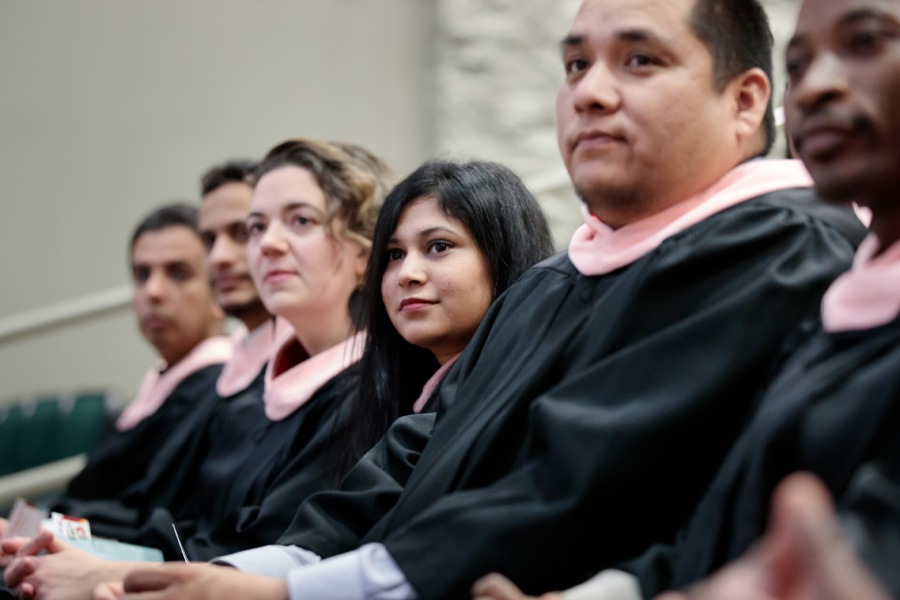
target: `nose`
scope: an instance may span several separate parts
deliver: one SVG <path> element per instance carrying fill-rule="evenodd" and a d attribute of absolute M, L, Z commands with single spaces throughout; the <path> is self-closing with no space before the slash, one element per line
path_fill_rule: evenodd
<path fill-rule="evenodd" d="M 598 60 L 589 66 L 577 81 L 573 91 L 573 101 L 576 111 L 581 112 L 593 111 L 606 112 L 613 112 L 619 108 L 621 101 L 621 97 L 619 93 L 615 74 L 604 61 Z"/>
<path fill-rule="evenodd" d="M 228 235 L 222 234 L 218 234 L 208 252 L 208 258 L 209 264 L 220 266 L 229 265 L 235 261 L 235 245 Z"/>
<path fill-rule="evenodd" d="M 426 270 L 424 268 L 423 259 L 420 254 L 413 252 L 409 252 L 403 259 L 398 274 L 398 283 L 402 286 L 412 286 L 419 285 L 425 282 L 427 278 Z"/>
<path fill-rule="evenodd" d="M 167 279 L 164 273 L 160 270 L 153 270 L 146 279 L 142 287 L 144 295 L 153 302 L 157 303 L 163 300 L 166 294 L 167 286 Z"/>
<path fill-rule="evenodd" d="M 849 86 L 847 71 L 842 60 L 832 52 L 818 54 L 806 68 L 802 75 L 791 82 L 788 94 L 789 101 L 795 103 L 798 108 L 805 111 L 815 110 L 824 104 L 844 96 L 848 92 Z"/>
<path fill-rule="evenodd" d="M 269 223 L 259 239 L 259 247 L 262 254 L 267 256 L 287 253 L 288 247 L 282 222 L 274 220 Z"/>

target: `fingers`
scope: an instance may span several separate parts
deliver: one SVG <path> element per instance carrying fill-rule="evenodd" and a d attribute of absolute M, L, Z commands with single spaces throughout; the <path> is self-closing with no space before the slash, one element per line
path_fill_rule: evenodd
<path fill-rule="evenodd" d="M 15 556 L 21 548 L 30 542 L 31 538 L 23 537 L 15 537 L 3 541 L 0 545 L 0 547 L 5 555 Z"/>
<path fill-rule="evenodd" d="M 42 531 L 32 539 L 21 538 L 17 538 L 8 541 L 16 544 L 10 543 L 8 547 L 5 541 L 3 545 L 4 552 L 14 554 L 18 557 L 29 556 L 34 556 L 45 550 L 51 553 L 59 552 L 68 547 L 67 545 L 60 541 L 50 532 Z M 15 548 L 14 552 L 9 552 Z"/>
<path fill-rule="evenodd" d="M 27 577 L 34 573 L 35 568 L 32 557 L 24 557 L 14 560 L 12 563 L 4 572 L 4 579 L 7 585 L 10 589 L 14 589 L 23 585 Z"/>
<path fill-rule="evenodd" d="M 527 597 L 514 583 L 504 576 L 497 573 L 491 573 L 481 578 L 474 583 L 472 590 L 473 598 L 486 600 L 490 599 L 497 600 L 523 600 Z"/>

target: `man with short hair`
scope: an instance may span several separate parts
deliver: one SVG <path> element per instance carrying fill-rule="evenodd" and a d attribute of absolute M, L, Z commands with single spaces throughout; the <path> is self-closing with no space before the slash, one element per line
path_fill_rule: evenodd
<path fill-rule="evenodd" d="M 427 416 L 399 420 L 381 443 L 349 473 L 340 491 L 319 493 L 303 504 L 280 545 L 225 557 L 227 563 L 268 577 L 214 567 L 165 567 L 132 573 L 124 583 L 129 592 L 156 590 L 152 597 L 353 598 L 456 598 L 465 596 L 475 578 L 494 569 L 511 575 L 529 590 L 558 589 L 578 582 L 591 568 L 627 559 L 657 541 L 669 541 L 690 512 L 743 423 L 770 368 L 797 323 L 811 311 L 828 283 L 849 264 L 852 247 L 835 225 L 844 214 L 818 207 L 807 190 L 809 177 L 793 163 L 754 161 L 768 146 L 769 77 L 768 34 L 764 12 L 755 0 L 585 0 L 562 47 L 566 76 L 557 103 L 559 139 L 564 160 L 584 203 L 585 225 L 574 237 L 568 252 L 533 268 L 493 304 L 477 334 L 442 384 L 439 412 L 432 430 Z M 590 544 L 600 547 L 589 556 L 582 550 Z M 755 52 L 762 31 L 764 51 Z"/>
<path fill-rule="evenodd" d="M 66 500 L 59 505 L 60 510 L 81 513 L 82 502 L 114 498 L 131 486 L 140 483 L 159 450 L 172 441 L 173 431 L 208 398 L 224 363 L 232 354 L 229 340 L 220 336 L 223 314 L 211 296 L 202 242 L 197 229 L 197 210 L 185 204 L 171 204 L 156 209 L 139 224 L 131 237 L 130 256 L 134 293 L 132 304 L 142 334 L 154 346 L 161 358 L 159 365 L 149 370 L 135 398 L 125 409 L 116 424 L 117 431 L 103 442 L 92 454 L 86 467 L 69 485 Z"/>
<path fill-rule="evenodd" d="M 206 296 L 211 286 L 213 300 L 227 315 L 240 319 L 242 325 L 231 336 L 232 353 L 219 374 L 204 387 L 195 389 L 192 409 L 185 404 L 181 423 L 166 433 L 166 442 L 157 446 L 155 454 L 140 477 L 129 486 L 108 497 L 93 497 L 86 501 L 70 498 L 58 508 L 64 512 L 89 519 L 97 534 L 140 543 L 151 535 L 146 529 L 148 521 L 162 510 L 167 518 L 166 539 L 171 538 L 171 521 L 193 494 L 200 469 L 213 442 L 211 424 L 222 417 L 229 404 L 259 404 L 262 394 L 264 369 L 277 338 L 273 319 L 262 303 L 250 278 L 245 245 L 247 240 L 245 220 L 251 203 L 253 190 L 250 182 L 255 164 L 249 161 L 231 161 L 213 167 L 203 176 L 201 185 L 202 199 L 199 210 L 190 208 L 191 213 L 197 215 L 197 230 L 192 234 L 202 242 L 200 249 L 204 264 L 203 272 L 194 283 L 206 282 Z"/>
<path fill-rule="evenodd" d="M 789 86 L 785 99 L 786 125 L 821 197 L 837 204 L 855 202 L 872 210 L 871 233 L 859 249 L 852 269 L 834 282 L 823 298 L 821 319 L 813 335 L 794 353 L 761 399 L 755 414 L 731 450 L 675 547 L 650 553 L 624 566 L 640 577 L 640 596 L 652 597 L 660 590 L 686 587 L 685 595 L 666 596 L 667 600 L 682 598 L 852 600 L 900 597 L 900 391 L 900 172 L 900 111 L 895 98 L 900 85 L 900 0 L 804 0 L 794 35 L 787 46 L 786 59 Z M 609 571 L 564 594 L 566 599 L 608 598 L 611 582 L 622 576 Z M 522 598 L 508 583 L 495 577 L 478 585 L 480 596 L 500 600 Z"/>

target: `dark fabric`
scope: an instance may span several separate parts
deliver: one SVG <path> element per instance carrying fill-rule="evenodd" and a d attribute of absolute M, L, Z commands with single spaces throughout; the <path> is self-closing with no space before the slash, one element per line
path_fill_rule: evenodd
<path fill-rule="evenodd" d="M 261 396 L 247 396 L 229 403 L 206 459 L 200 469 L 195 492 L 178 515 L 162 508 L 156 508 L 134 538 L 122 540 L 160 548 L 168 560 L 181 560 L 181 555 L 171 527 L 175 523 L 190 560 L 206 560 L 243 549 L 274 543 L 290 524 L 296 505 L 312 493 L 327 489 L 334 480 L 342 425 L 335 422 L 340 412 L 339 398 L 345 393 L 356 372 L 351 368 L 336 376 L 317 391 L 311 399 L 282 421 L 270 421 L 265 415 Z"/>
<path fill-rule="evenodd" d="M 289 528 L 277 543 L 285 545 L 296 545 L 313 551 L 322 556 L 330 556 L 354 549 L 370 528 L 392 508 L 416 465 L 420 454 L 428 441 L 435 419 L 435 413 L 422 413 L 399 418 L 375 447 L 366 454 L 346 475 L 339 490 L 318 493 L 302 504 Z"/>
<path fill-rule="evenodd" d="M 247 402 L 260 403 L 264 385 L 264 368 L 245 390 L 227 398 L 219 398 L 215 392 L 215 379 L 208 381 L 208 385 L 194 410 L 190 411 L 173 431 L 151 459 L 143 476 L 122 492 L 111 498 L 99 498 L 83 500 L 66 499 L 64 513 L 89 518 L 94 535 L 121 540 L 139 540 L 139 529 L 146 523 L 154 509 L 163 507 L 172 514 L 180 514 L 197 489 L 201 468 L 211 451 L 212 445 L 221 438 L 232 405 L 240 405 Z"/>
<path fill-rule="evenodd" d="M 195 469 L 197 460 L 202 456 L 202 439 L 195 432 L 211 419 L 220 406 L 215 390 L 215 383 L 222 369 L 222 364 L 201 369 L 185 378 L 164 402 L 157 411 L 129 430 L 114 432 L 91 454 L 85 469 L 69 483 L 66 499 L 53 508 L 59 512 L 88 518 L 101 520 L 126 495 L 133 495 L 135 504 L 125 509 L 120 517 L 127 523 L 135 518 L 134 510 L 140 508 L 137 496 L 140 490 L 166 488 L 165 478 L 176 474 L 161 468 L 160 454 L 180 462 L 177 468 L 187 470 Z M 157 501 L 169 501 L 171 492 L 177 497 L 177 490 L 167 488 Z"/>
<path fill-rule="evenodd" d="M 673 586 L 679 587 L 705 576 L 744 553 L 765 530 L 771 494 L 781 478 L 797 470 L 810 471 L 823 479 L 852 527 L 853 537 L 863 557 L 882 573 L 889 571 L 889 583 L 895 596 L 900 592 L 897 566 L 900 562 L 900 473 L 900 319 L 872 330 L 828 334 L 821 331 L 793 358 L 767 392 L 754 418 L 733 448 L 696 511 L 682 543 L 676 545 Z M 646 595 L 656 594 L 660 581 L 642 581 Z"/>
<path fill-rule="evenodd" d="M 801 208 L 811 192 L 797 189 L 756 198 L 714 216 L 669 239 L 636 263 L 602 277 L 580 276 L 566 256 L 558 256 L 534 268 L 495 302 L 472 341 L 442 384 L 440 408 L 430 440 L 392 509 L 360 541 L 384 543 L 423 600 L 466 597 L 475 578 L 493 570 L 508 574 L 529 593 L 571 587 L 602 567 L 637 555 L 653 543 L 671 541 L 692 510 L 751 411 L 775 359 L 800 321 L 818 310 L 819 299 L 830 282 L 851 263 L 852 245 L 832 226 Z M 333 502 L 319 510 L 333 510 L 332 522 L 347 508 Z"/>

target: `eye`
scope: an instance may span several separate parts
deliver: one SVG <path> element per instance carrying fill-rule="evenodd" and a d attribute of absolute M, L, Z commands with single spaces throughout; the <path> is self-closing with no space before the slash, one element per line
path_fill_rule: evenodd
<path fill-rule="evenodd" d="M 586 60 L 579 58 L 574 58 L 572 59 L 568 59 L 564 61 L 564 68 L 566 75 L 573 75 L 582 72 L 588 68 L 588 63 Z"/>
<path fill-rule="evenodd" d="M 134 267 L 132 270 L 132 274 L 133 280 L 137 283 L 144 283 L 148 280 L 150 271 L 148 267 Z"/>
<path fill-rule="evenodd" d="M 789 81 L 789 83 L 796 83 L 803 75 L 808 67 L 809 61 L 808 57 L 802 56 L 787 57 L 785 66 Z"/>
<path fill-rule="evenodd" d="M 259 238 L 266 230 L 266 223 L 257 219 L 252 220 L 248 220 L 246 224 L 246 231 L 249 238 Z"/>
<path fill-rule="evenodd" d="M 209 231 L 202 231 L 201 234 L 201 239 L 204 246 L 207 251 L 211 250 L 215 242 L 216 237 L 215 234 Z"/>
<path fill-rule="evenodd" d="M 229 232 L 232 239 L 235 243 L 244 244 L 248 241 L 249 234 L 247 225 L 244 223 L 234 223 L 231 227 Z"/>
<path fill-rule="evenodd" d="M 652 66 L 658 63 L 654 59 L 649 56 L 645 54 L 632 54 L 627 58 L 626 62 L 626 66 L 631 67 L 643 67 Z"/>
<path fill-rule="evenodd" d="M 403 251 L 397 248 L 391 248 L 386 251 L 386 255 L 388 262 L 392 262 L 397 260 L 401 260 L 405 255 Z"/>
<path fill-rule="evenodd" d="M 188 266 L 184 265 L 174 265 L 169 270 L 169 274 L 170 278 L 174 281 L 183 282 L 188 280 L 192 278 L 192 270 Z"/>
<path fill-rule="evenodd" d="M 447 251 L 453 247 L 453 244 L 445 240 L 436 240 L 431 242 L 429 246 L 429 251 L 433 253 L 442 253 Z"/>
<path fill-rule="evenodd" d="M 849 47 L 850 51 L 856 54 L 865 55 L 877 51 L 880 47 L 881 43 L 887 38 L 887 33 L 874 29 L 870 29 L 857 32 L 850 36 Z"/>

